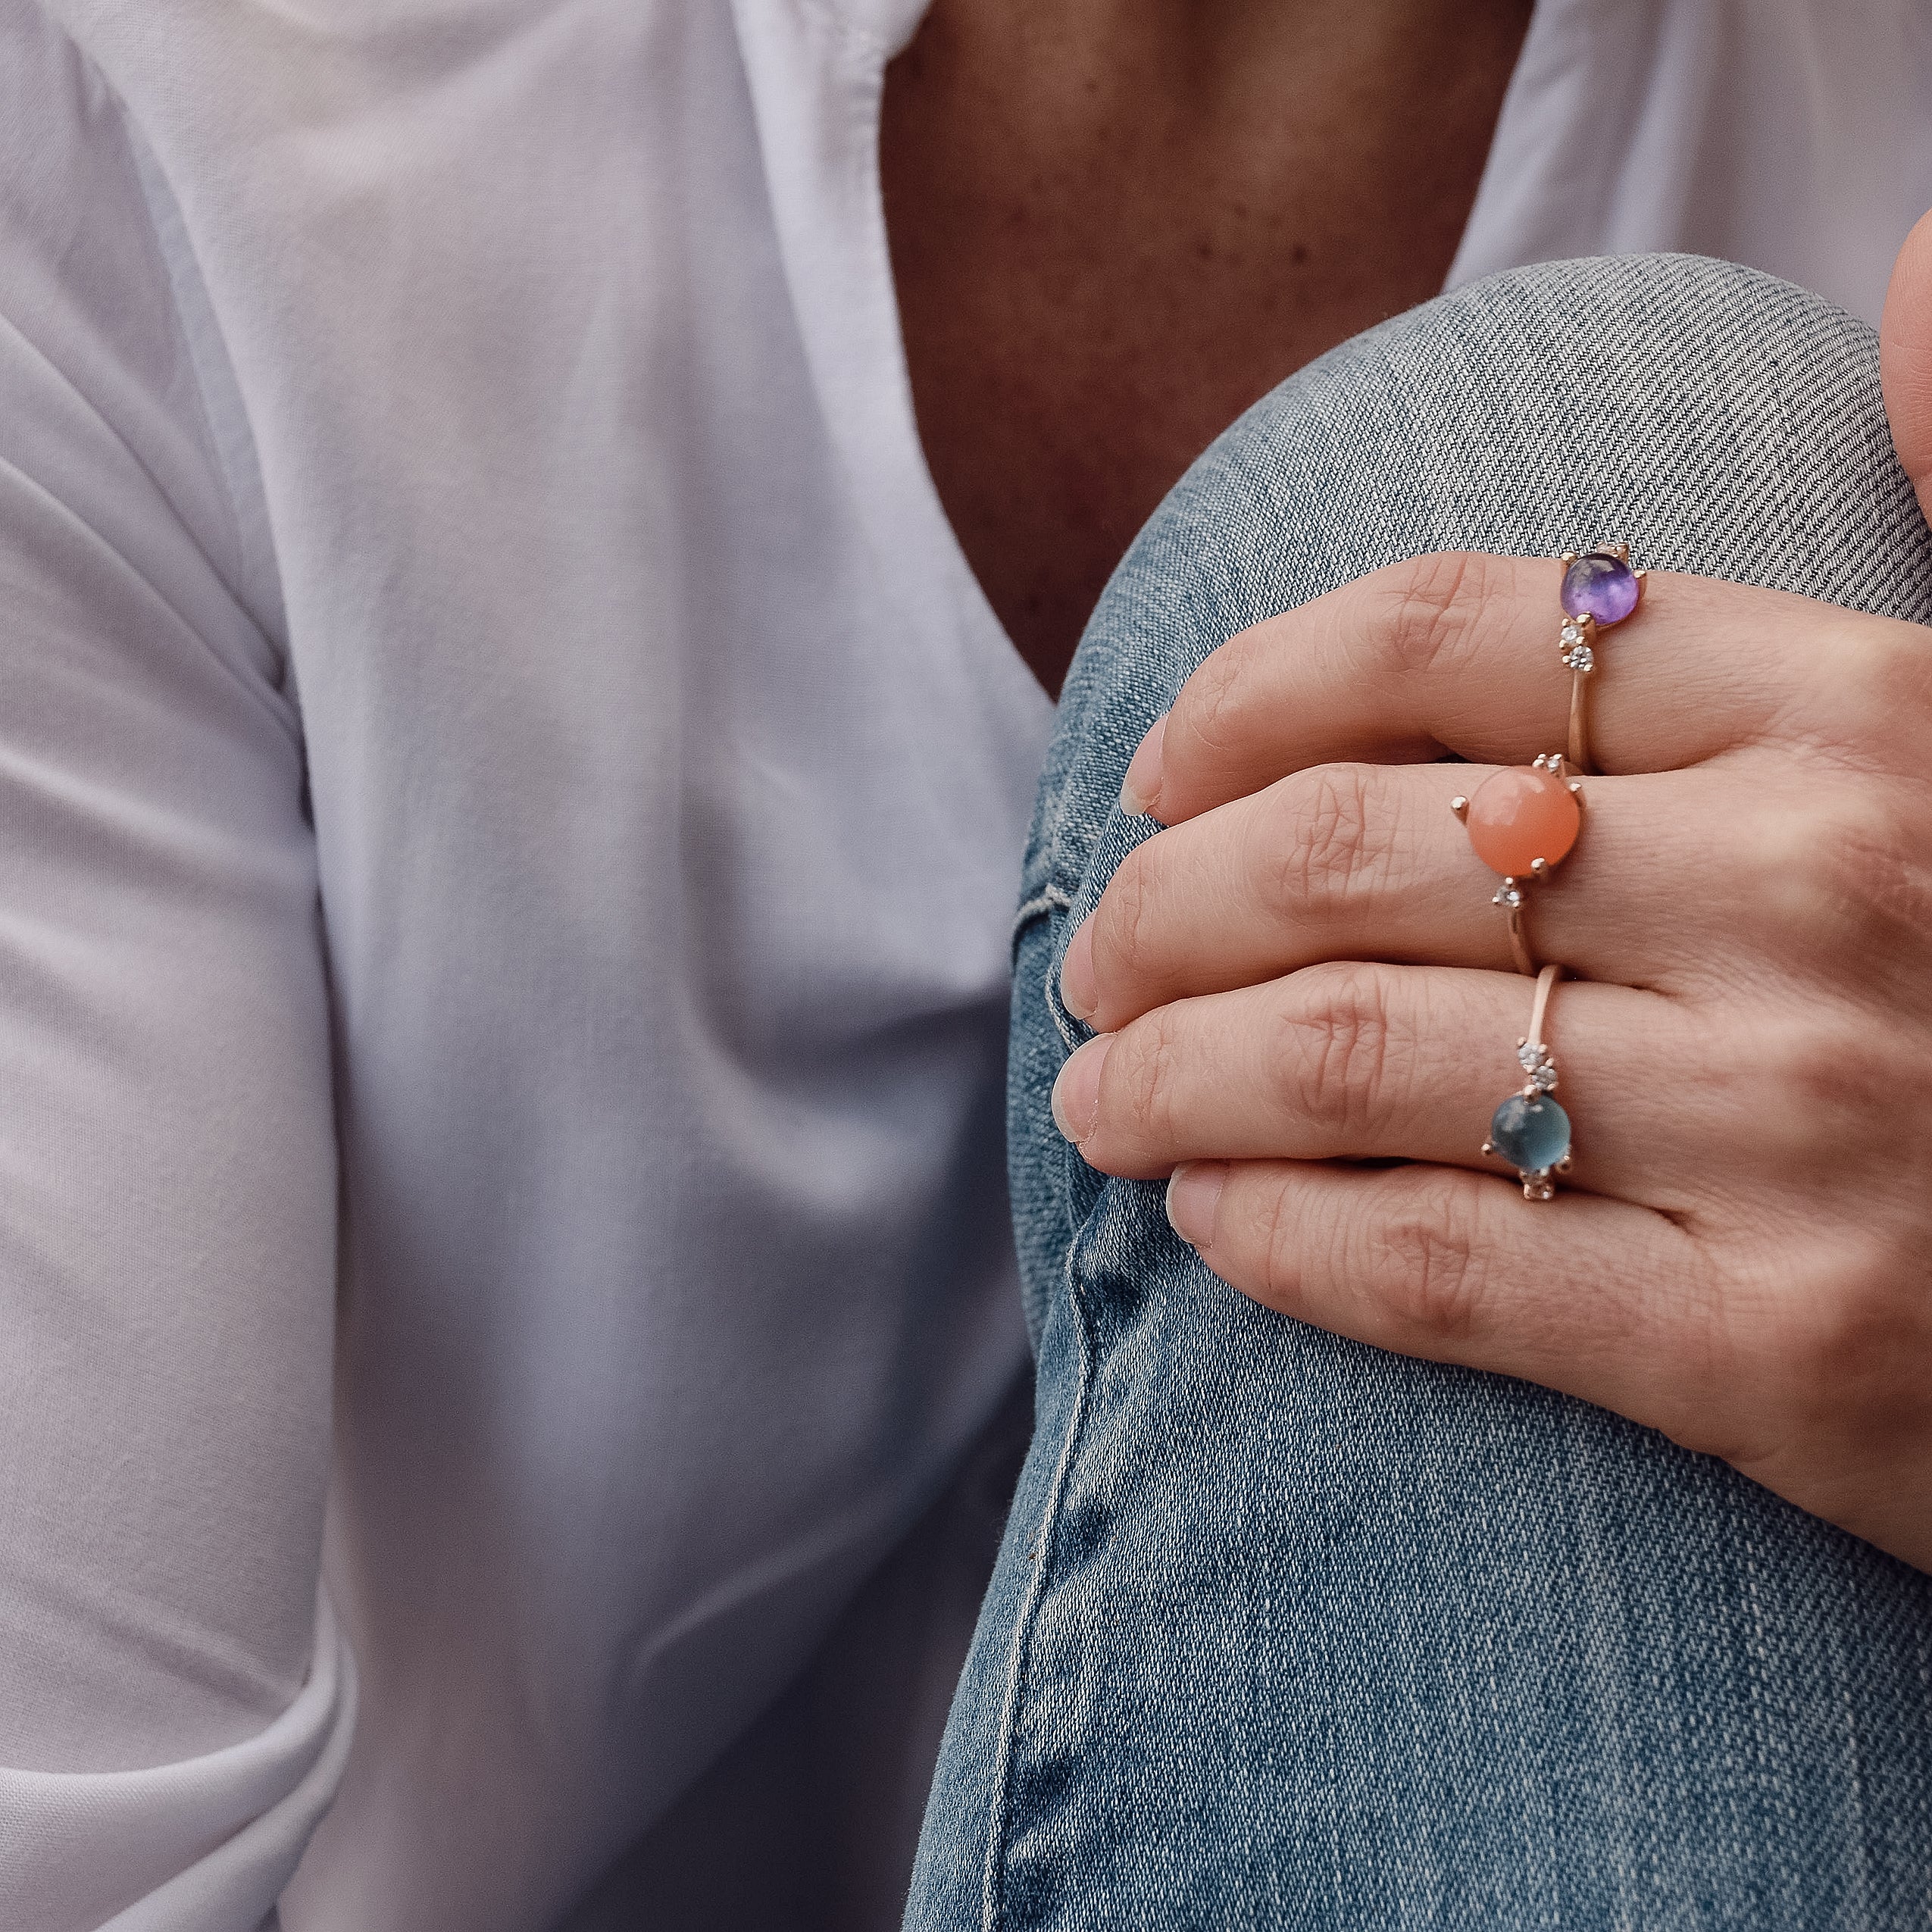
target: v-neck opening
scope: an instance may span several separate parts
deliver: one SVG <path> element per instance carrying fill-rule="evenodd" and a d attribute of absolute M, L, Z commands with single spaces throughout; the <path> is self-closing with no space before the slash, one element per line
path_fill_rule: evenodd
<path fill-rule="evenodd" d="M 818 60 L 827 111 L 808 148 L 800 146 L 796 117 L 783 115 L 774 72 L 752 76 L 771 174 L 792 167 L 814 178 L 772 181 L 780 233 L 799 243 L 786 251 L 802 332 L 864 520 L 871 530 L 902 539 L 908 509 L 916 505 L 922 561 L 894 558 L 899 571 L 913 561 L 908 594 L 951 597 L 971 650 L 1003 683 L 1017 675 L 1040 705 L 1055 705 L 994 609 L 962 546 L 931 471 L 918 424 L 902 313 L 891 259 L 880 151 L 885 70 L 921 25 L 930 0 L 735 0 L 741 15 L 753 9 L 787 17 L 796 51 Z M 1533 73 L 1552 0 L 1537 0 L 1496 120 L 1480 177 L 1443 287 L 1457 286 L 1473 249 L 1481 245 L 1526 73 Z M 805 219 L 804 195 L 814 188 L 830 203 L 821 224 Z M 850 333 L 871 346 L 873 361 L 850 355 Z"/>

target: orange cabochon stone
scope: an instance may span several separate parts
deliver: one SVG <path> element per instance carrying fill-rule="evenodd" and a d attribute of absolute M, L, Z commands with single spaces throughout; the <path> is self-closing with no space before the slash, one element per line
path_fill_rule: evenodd
<path fill-rule="evenodd" d="M 1580 827 L 1580 807 L 1564 779 L 1549 771 L 1524 767 L 1502 769 L 1486 780 L 1471 796 L 1465 821 L 1473 847 L 1479 858 L 1495 871 L 1511 877 L 1527 876 L 1539 857 L 1553 867 L 1571 850 Z"/>

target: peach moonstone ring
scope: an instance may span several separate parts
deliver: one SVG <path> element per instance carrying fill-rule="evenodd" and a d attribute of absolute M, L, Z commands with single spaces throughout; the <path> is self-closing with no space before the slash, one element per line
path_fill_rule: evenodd
<path fill-rule="evenodd" d="M 1494 773 L 1470 796 L 1453 798 L 1450 808 L 1467 827 L 1475 854 L 1502 879 L 1493 902 L 1505 909 L 1512 958 L 1519 972 L 1533 977 L 1539 970 L 1523 933 L 1525 886 L 1543 878 L 1571 852 L 1580 827 L 1582 785 L 1569 777 L 1562 754 L 1540 755 L 1529 767 L 1506 767 Z"/>

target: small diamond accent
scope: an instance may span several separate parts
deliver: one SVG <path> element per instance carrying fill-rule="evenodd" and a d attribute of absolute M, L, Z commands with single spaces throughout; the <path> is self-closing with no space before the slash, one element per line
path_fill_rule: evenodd
<path fill-rule="evenodd" d="M 1521 890 L 1512 885 L 1506 884 L 1499 888 L 1493 898 L 1493 903 L 1512 910 L 1520 908 L 1524 902 Z"/>
<path fill-rule="evenodd" d="M 1518 1059 L 1530 1082 L 1541 1093 L 1552 1092 L 1558 1084 L 1557 1071 L 1546 1049 L 1540 1043 L 1527 1043 L 1518 1049 Z"/>
<path fill-rule="evenodd" d="M 1565 621 L 1561 628 L 1559 636 L 1562 645 L 1566 648 L 1573 647 L 1584 641 L 1584 633 L 1580 624 L 1572 620 Z"/>
<path fill-rule="evenodd" d="M 1593 669 L 1595 660 L 1593 649 L 1587 643 L 1578 642 L 1562 653 L 1562 661 L 1565 666 L 1575 671 L 1587 674 Z"/>

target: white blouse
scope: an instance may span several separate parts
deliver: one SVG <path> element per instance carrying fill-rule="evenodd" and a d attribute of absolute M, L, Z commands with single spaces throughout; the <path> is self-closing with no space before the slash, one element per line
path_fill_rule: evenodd
<path fill-rule="evenodd" d="M 8 0 L 0 30 L 0 1924 L 24 1932 L 257 1932 L 281 1897 L 287 1932 L 539 1932 L 788 1677 L 862 1577 L 934 1493 L 1024 1358 L 1001 1177 L 1006 926 L 1050 706 L 1005 639 L 955 545 L 921 458 L 897 329 L 875 163 L 883 64 L 915 27 L 921 0 Z M 1932 195 L 1932 15 L 1910 0 L 1545 0 L 1520 62 L 1454 279 L 1550 255 L 1669 247 L 1741 257 L 1876 315 L 1893 251 Z"/>

